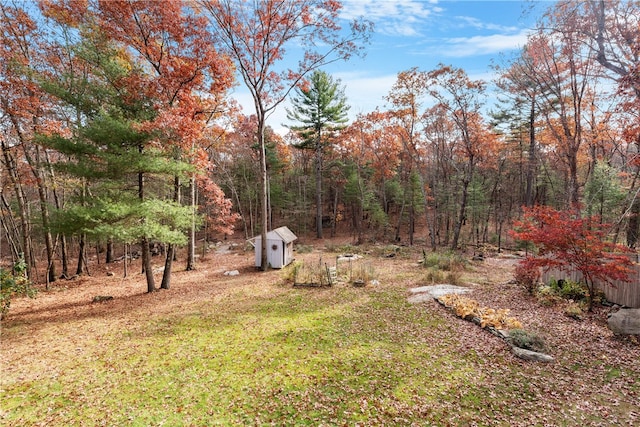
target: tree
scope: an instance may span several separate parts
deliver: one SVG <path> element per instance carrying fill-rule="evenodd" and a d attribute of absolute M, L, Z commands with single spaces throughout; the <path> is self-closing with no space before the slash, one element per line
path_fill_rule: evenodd
<path fill-rule="evenodd" d="M 287 118 L 303 124 L 296 126 L 291 126 L 292 130 L 298 133 L 304 141 L 295 148 L 315 150 L 316 208 L 316 232 L 317 238 L 323 238 L 322 221 L 323 212 L 322 205 L 322 193 L 323 157 L 324 152 L 331 143 L 331 138 L 334 132 L 342 128 L 344 123 L 348 121 L 347 112 L 349 107 L 346 103 L 346 97 L 344 93 L 344 88 L 340 88 L 340 81 L 334 81 L 332 77 L 323 71 L 317 70 L 310 75 L 308 86 L 296 88 L 296 95 L 291 101 L 293 106 L 292 110 L 287 110 Z"/>
<path fill-rule="evenodd" d="M 530 65 L 533 60 L 530 56 L 530 51 L 526 46 L 522 51 L 520 56 L 507 69 L 503 71 L 497 82 L 498 87 L 511 97 L 512 104 L 511 108 L 506 107 L 511 111 L 525 115 L 520 111 L 527 108 L 526 119 L 522 119 L 504 111 L 512 127 L 515 121 L 523 121 L 528 131 L 528 144 L 525 182 L 524 205 L 528 207 L 533 207 L 535 198 L 534 189 L 534 182 L 537 171 L 538 161 L 538 145 L 536 139 L 536 120 L 539 115 L 537 97 L 540 88 L 530 76 Z"/>
<path fill-rule="evenodd" d="M 87 187 L 70 202 L 64 211 L 59 212 L 56 220 L 57 228 L 67 233 L 85 236 L 95 241 L 118 241 L 126 243 L 141 242 L 148 293 L 156 290 L 151 266 L 148 242 L 154 240 L 175 244 L 186 244 L 185 232 L 190 226 L 192 215 L 191 207 L 182 207 L 176 202 L 167 201 L 148 191 L 149 177 L 184 175 L 192 169 L 184 162 L 176 161 L 161 151 L 150 146 L 154 134 L 139 130 L 139 126 L 150 113 L 147 109 L 134 106 L 121 100 L 127 99 L 130 94 L 123 90 L 112 93 L 110 97 L 100 99 L 100 108 L 108 108 L 108 111 L 86 111 L 85 123 L 74 136 L 67 138 L 60 135 L 41 136 L 39 143 L 53 148 L 67 156 L 67 161 L 57 163 L 57 167 L 68 175 L 76 177 L 87 183 Z M 87 96 L 77 99 L 81 105 L 98 107 Z M 112 70 L 118 69 L 116 59 L 112 58 L 103 66 Z M 99 87 L 94 81 L 94 89 L 102 94 L 107 87 Z M 162 185 L 163 181 L 157 181 L 157 185 Z"/>
<path fill-rule="evenodd" d="M 149 293 L 156 288 L 150 262 L 149 243 L 153 239 L 169 244 L 161 287 L 169 289 L 174 244 L 184 244 L 185 221 L 190 220 L 189 235 L 190 246 L 187 269 L 193 268 L 193 251 L 195 227 L 195 189 L 198 184 L 219 217 L 218 225 L 231 221 L 230 204 L 209 177 L 210 165 L 202 145 L 206 123 L 218 114 L 217 106 L 232 81 L 230 62 L 214 50 L 210 34 L 206 30 L 206 20 L 184 10 L 184 3 L 110 1 L 90 4 L 47 3 L 45 13 L 58 20 L 76 26 L 84 44 L 80 48 L 84 60 L 92 65 L 92 93 L 87 96 L 72 96 L 61 87 L 62 100 L 83 110 L 82 133 L 70 143 L 64 137 L 52 140 L 55 147 L 70 155 L 75 163 L 70 169 L 88 179 L 105 179 L 100 173 L 110 173 L 115 187 L 130 179 L 133 172 L 137 175 L 137 201 L 127 197 L 126 184 L 121 187 L 123 205 L 115 220 L 123 233 L 109 238 L 139 238 Z M 101 181 L 102 194 L 82 202 L 93 208 L 102 203 L 100 196 L 114 202 L 113 196 Z M 188 178 L 190 183 L 191 206 L 181 207 L 181 183 Z M 94 157 L 97 176 L 88 174 L 80 165 Z M 168 197 L 162 186 L 172 185 L 172 196 Z M 132 217 L 138 217 L 135 225 L 127 221 Z M 96 101 L 96 94 L 104 98 Z M 148 185 L 155 180 L 155 188 Z"/>
<path fill-rule="evenodd" d="M 620 203 L 626 198 L 615 169 L 603 162 L 598 162 L 595 167 L 594 170 L 585 186 L 585 202 L 587 211 L 589 215 L 597 215 L 601 221 L 610 222 L 616 220 L 620 215 Z"/>
<path fill-rule="evenodd" d="M 409 70 L 398 73 L 397 79 L 386 99 L 390 102 L 393 109 L 391 113 L 396 122 L 400 140 L 404 149 L 401 158 L 401 164 L 400 177 L 403 189 L 401 212 L 396 229 L 396 240 L 400 239 L 400 227 L 405 206 L 408 210 L 409 224 L 409 244 L 413 245 L 415 226 L 416 211 L 420 210 L 424 205 L 425 198 L 422 190 L 423 185 L 416 185 L 416 178 L 420 177 L 416 170 L 420 162 L 421 154 L 421 140 L 420 136 L 421 112 L 423 98 L 428 90 L 428 74 L 415 67 Z"/>
<path fill-rule="evenodd" d="M 397 123 L 393 120 L 390 113 L 377 111 L 366 114 L 361 114 L 340 134 L 337 149 L 341 154 L 341 163 L 346 166 L 343 175 L 345 199 L 351 200 L 352 210 L 352 222 L 354 230 L 357 234 L 357 241 L 362 243 L 365 229 L 362 225 L 364 213 L 382 229 L 383 236 L 387 230 L 389 209 L 395 201 L 403 199 L 398 194 L 402 192 L 397 180 L 398 169 L 402 152 L 402 145 Z"/>
<path fill-rule="evenodd" d="M 346 34 L 338 24 L 339 11 L 342 5 L 337 1 L 311 0 L 268 0 L 258 1 L 236 0 L 198 0 L 198 3 L 207 14 L 217 40 L 224 45 L 226 51 L 236 64 L 237 70 L 253 98 L 258 125 L 257 138 L 260 153 L 261 213 L 262 270 L 267 270 L 267 234 L 269 222 L 267 163 L 265 136 L 266 119 L 286 98 L 293 89 L 300 84 L 309 73 L 329 63 L 339 60 L 346 60 L 361 50 L 357 43 L 368 39 L 370 32 L 370 23 L 361 20 L 352 22 L 350 29 Z M 297 43 L 305 50 L 296 70 L 289 69 L 279 72 L 276 65 L 284 57 L 286 49 Z"/>
<path fill-rule="evenodd" d="M 601 224 L 598 217 L 580 217 L 576 211 L 558 211 L 548 206 L 536 206 L 532 208 L 524 208 L 524 217 L 522 221 L 515 221 L 511 236 L 517 239 L 530 242 L 537 246 L 538 254 L 530 256 L 521 261 L 521 266 L 526 270 L 545 268 L 557 268 L 564 271 L 578 270 L 582 275 L 589 290 L 589 310 L 592 310 L 595 281 L 602 281 L 609 284 L 615 280 L 630 281 L 630 259 L 623 253 L 629 251 L 625 247 L 606 241 L 606 225 Z"/>
<path fill-rule="evenodd" d="M 30 185 L 35 186 L 38 196 L 47 257 L 47 283 L 56 280 L 54 259 L 55 245 L 49 226 L 50 216 L 48 198 L 50 179 L 46 173 L 46 155 L 40 147 L 33 143 L 34 135 L 49 127 L 57 127 L 55 121 L 51 119 L 51 100 L 38 86 L 35 70 L 42 70 L 46 61 L 46 33 L 27 12 L 16 4 L 12 5 L 1 1 L 0 8 L 0 108 L 2 120 L 7 120 L 2 125 L 6 132 L 0 143 L 4 162 L 9 172 L 9 177 L 15 192 L 15 196 L 18 203 L 21 231 L 22 254 L 26 263 L 28 277 L 32 280 L 35 263 L 32 245 L 32 234 L 34 230 L 31 223 L 26 195 L 26 187 Z"/>
<path fill-rule="evenodd" d="M 457 249 L 462 225 L 465 220 L 469 186 L 472 181 L 477 162 L 487 148 L 486 129 L 478 112 L 483 104 L 482 98 L 486 86 L 485 82 L 479 80 L 475 81 L 470 80 L 464 70 L 442 65 L 439 68 L 428 73 L 430 89 L 429 94 L 437 100 L 439 105 L 447 111 L 458 132 L 461 145 L 459 151 L 465 160 L 462 166 L 462 185 L 458 219 L 454 229 L 454 233 L 451 245 L 451 249 Z"/>
<path fill-rule="evenodd" d="M 617 95 L 621 100 L 619 109 L 634 116 L 634 122 L 626 124 L 625 136 L 629 142 L 636 145 L 636 151 L 640 146 L 640 73 L 637 66 L 640 61 L 640 33 L 637 28 L 640 17 L 640 9 L 636 0 L 590 0 L 586 1 L 564 0 L 553 5 L 547 14 L 552 28 L 565 38 L 573 40 L 575 45 L 581 44 L 585 47 L 592 59 L 602 66 L 602 70 L 598 70 L 598 75 L 612 80 L 619 86 Z M 640 198 L 634 196 L 631 203 L 627 232 L 627 244 L 630 248 L 636 246 L 640 224 Z"/>

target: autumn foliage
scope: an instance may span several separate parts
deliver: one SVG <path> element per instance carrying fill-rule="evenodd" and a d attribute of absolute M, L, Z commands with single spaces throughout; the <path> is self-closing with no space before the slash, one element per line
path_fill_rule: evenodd
<path fill-rule="evenodd" d="M 524 271 L 531 271 L 542 268 L 555 268 L 567 272 L 576 270 L 582 274 L 592 296 L 595 281 L 611 284 L 616 280 L 629 281 L 631 260 L 624 254 L 630 250 L 625 247 L 606 240 L 606 225 L 601 224 L 597 217 L 581 217 L 577 211 L 559 211 L 547 206 L 536 206 L 524 209 L 524 219 L 516 222 L 511 234 L 516 239 L 531 242 L 537 247 L 537 255 L 527 256 L 518 267 Z"/>

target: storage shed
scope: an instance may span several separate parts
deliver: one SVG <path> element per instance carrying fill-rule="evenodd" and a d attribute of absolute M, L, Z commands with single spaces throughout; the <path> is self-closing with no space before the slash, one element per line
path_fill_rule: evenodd
<path fill-rule="evenodd" d="M 273 230 L 267 233 L 267 259 L 268 265 L 272 268 L 282 268 L 293 261 L 293 242 L 298 238 L 292 231 L 285 226 Z M 255 266 L 260 268 L 262 252 L 261 236 L 257 236 L 252 239 L 255 243 Z"/>

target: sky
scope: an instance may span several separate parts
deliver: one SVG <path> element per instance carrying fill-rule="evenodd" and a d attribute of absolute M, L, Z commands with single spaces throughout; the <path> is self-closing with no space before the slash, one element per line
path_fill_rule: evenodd
<path fill-rule="evenodd" d="M 512 0 L 492 1 L 470 0 L 344 0 L 341 15 L 343 25 L 355 17 L 362 16 L 374 23 L 374 32 L 364 58 L 354 57 L 347 62 L 334 63 L 322 69 L 336 79 L 340 79 L 350 108 L 349 116 L 352 121 L 357 114 L 372 112 L 376 107 L 385 108 L 385 97 L 395 82 L 398 73 L 416 67 L 424 71 L 436 69 L 441 64 L 462 68 L 472 80 L 490 81 L 494 74 L 491 68 L 492 63 L 504 64 L 506 59 L 518 52 L 525 44 L 527 35 L 545 10 L 552 5 L 551 1 Z M 266 123 L 282 135 L 288 131 L 284 125 L 291 124 L 286 117 L 286 103 L 279 106 Z M 255 114 L 249 93 L 239 85 L 231 96 L 238 100 L 243 107 L 244 114 Z M 290 59 L 295 63 L 298 57 L 284 58 L 285 62 Z"/>

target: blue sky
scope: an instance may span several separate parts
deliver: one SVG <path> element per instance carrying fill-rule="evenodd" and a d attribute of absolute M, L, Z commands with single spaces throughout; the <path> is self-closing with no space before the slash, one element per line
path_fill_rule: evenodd
<path fill-rule="evenodd" d="M 536 21 L 553 2 L 547 1 L 493 1 L 467 0 L 463 1 L 445 0 L 345 0 L 342 18 L 348 19 L 361 15 L 374 22 L 375 28 L 365 59 L 354 57 L 348 62 L 337 62 L 323 69 L 334 77 L 340 79 L 351 107 L 349 116 L 353 119 L 357 114 L 373 111 L 377 106 L 385 108 L 384 96 L 388 94 L 399 72 L 415 67 L 427 71 L 437 68 L 440 63 L 463 68 L 472 79 L 490 80 L 493 76 L 491 62 L 504 63 L 504 58 L 514 54 L 525 44 L 527 35 L 535 25 Z M 281 105 L 269 119 L 268 124 L 281 133 L 287 132 L 281 125 L 287 123 L 285 105 Z M 249 115 L 254 112 L 246 90 L 239 86 L 233 95 L 244 106 L 244 113 Z"/>

